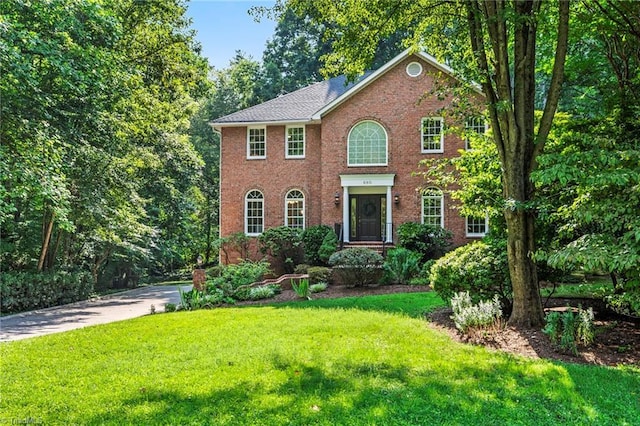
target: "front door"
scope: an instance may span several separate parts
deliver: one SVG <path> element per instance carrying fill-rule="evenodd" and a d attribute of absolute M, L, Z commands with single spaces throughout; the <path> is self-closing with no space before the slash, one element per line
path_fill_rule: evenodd
<path fill-rule="evenodd" d="M 381 227 L 383 196 L 378 194 L 359 194 L 350 196 L 350 205 L 351 209 L 350 213 L 351 221 L 351 236 L 354 241 L 382 241 Z"/>

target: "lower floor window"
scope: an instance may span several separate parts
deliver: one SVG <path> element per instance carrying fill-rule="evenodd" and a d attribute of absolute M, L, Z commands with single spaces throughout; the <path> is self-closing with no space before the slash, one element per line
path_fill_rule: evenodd
<path fill-rule="evenodd" d="M 292 190 L 287 193 L 285 204 L 285 226 L 292 228 L 304 229 L 304 196 L 302 192 L 298 190 Z"/>
<path fill-rule="evenodd" d="M 443 203 L 444 203 L 442 191 L 436 188 L 428 188 L 425 192 L 422 198 L 422 223 L 427 224 L 444 227 L 443 208 Z"/>
<path fill-rule="evenodd" d="M 262 233 L 264 228 L 264 198 L 262 193 L 256 189 L 247 194 L 245 202 L 245 233 L 249 235 L 257 235 Z"/>
<path fill-rule="evenodd" d="M 487 232 L 488 228 L 487 217 L 466 217 L 466 235 L 469 237 L 478 237 L 485 236 Z"/>

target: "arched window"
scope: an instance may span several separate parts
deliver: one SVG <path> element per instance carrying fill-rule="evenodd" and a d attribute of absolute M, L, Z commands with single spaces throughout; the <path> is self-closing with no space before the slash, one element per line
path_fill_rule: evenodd
<path fill-rule="evenodd" d="M 362 121 L 355 125 L 351 130 L 348 137 L 348 166 L 384 166 L 388 164 L 387 155 L 387 134 L 384 128 L 379 124 L 373 121 Z"/>
<path fill-rule="evenodd" d="M 264 228 L 264 197 L 261 191 L 253 190 L 247 193 L 245 200 L 245 233 L 248 235 L 258 235 L 262 233 Z"/>
<path fill-rule="evenodd" d="M 298 190 L 292 190 L 287 193 L 285 201 L 285 226 L 292 228 L 304 229 L 305 225 L 304 210 L 304 194 Z"/>
<path fill-rule="evenodd" d="M 437 188 L 428 188 L 423 192 L 422 199 L 422 223 L 444 227 L 444 217 L 443 213 L 444 209 L 444 200 L 442 191 Z"/>

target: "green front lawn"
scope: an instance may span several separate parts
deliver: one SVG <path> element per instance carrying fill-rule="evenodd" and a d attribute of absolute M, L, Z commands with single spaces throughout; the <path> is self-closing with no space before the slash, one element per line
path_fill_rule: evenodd
<path fill-rule="evenodd" d="M 636 424 L 640 416 L 640 370 L 629 368 L 604 368 L 528 360 L 457 343 L 427 327 L 420 314 L 442 303 L 434 292 L 316 301 L 260 307 L 228 308 L 147 316 L 142 318 L 16 342 L 1 344 L 0 413 L 3 423 L 28 419 L 46 424 L 113 424 L 238 425 L 323 424 L 330 425 L 515 424 L 538 425 L 575 424 Z"/>

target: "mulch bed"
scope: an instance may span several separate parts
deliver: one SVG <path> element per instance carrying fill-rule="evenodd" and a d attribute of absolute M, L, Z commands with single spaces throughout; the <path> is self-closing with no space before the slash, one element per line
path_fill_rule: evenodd
<path fill-rule="evenodd" d="M 632 365 L 640 368 L 640 323 L 630 318 L 617 315 L 606 308 L 601 302 L 588 299 L 548 299 L 545 308 L 572 306 L 593 307 L 595 314 L 596 337 L 594 344 L 588 347 L 579 347 L 578 356 L 561 352 L 554 347 L 547 336 L 539 330 L 519 329 L 509 326 L 470 335 L 463 335 L 456 329 L 451 317 L 452 313 L 449 308 L 438 309 L 428 316 L 428 326 L 448 334 L 454 340 L 465 343 L 485 346 L 485 347 L 531 358 L 542 358 L 567 362 L 607 366 Z M 368 287 L 330 286 L 325 291 L 313 294 L 313 299 L 349 297 L 380 294 L 429 291 L 429 287 L 419 286 L 387 285 Z M 286 288 L 274 298 L 264 301 L 242 302 L 243 305 L 258 305 L 275 302 L 300 300 L 292 290 Z"/>

